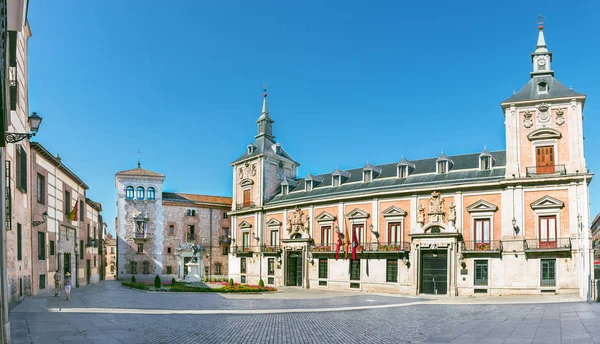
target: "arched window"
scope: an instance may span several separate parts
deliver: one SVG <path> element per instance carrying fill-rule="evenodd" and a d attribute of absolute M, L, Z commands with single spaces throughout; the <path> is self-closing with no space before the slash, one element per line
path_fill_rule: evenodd
<path fill-rule="evenodd" d="M 155 189 L 153 187 L 149 187 L 147 190 L 147 199 L 150 200 L 155 200 Z"/>
<path fill-rule="evenodd" d="M 134 188 L 131 186 L 127 186 L 126 191 L 126 199 L 131 200 L 134 198 Z"/>
<path fill-rule="evenodd" d="M 144 199 L 144 195 L 145 191 L 143 187 L 142 188 L 141 186 L 137 188 L 137 198 L 138 200 L 142 200 Z"/>

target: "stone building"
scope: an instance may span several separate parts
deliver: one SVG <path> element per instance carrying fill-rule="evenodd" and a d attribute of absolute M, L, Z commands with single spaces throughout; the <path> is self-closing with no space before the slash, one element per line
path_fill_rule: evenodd
<path fill-rule="evenodd" d="M 85 202 L 85 206 L 86 244 L 85 246 L 86 254 L 85 270 L 86 274 L 86 283 L 90 284 L 90 283 L 94 284 L 100 282 L 100 271 L 102 264 L 101 246 L 102 222 L 102 217 L 101 213 L 102 209 L 102 205 L 86 197 Z"/>
<path fill-rule="evenodd" d="M 63 275 L 67 272 L 71 273 L 75 287 L 98 282 L 98 272 L 93 270 L 93 261 L 98 259 L 96 254 L 97 246 L 87 229 L 98 225 L 98 214 L 102 207 L 99 203 L 86 199 L 86 192 L 89 188 L 86 183 L 67 167 L 60 157 L 52 155 L 47 149 L 37 142 L 31 142 L 31 171 L 30 175 L 31 185 L 30 189 L 32 200 L 32 224 L 33 228 L 31 237 L 32 257 L 33 294 L 37 294 L 41 290 L 54 288 L 53 278 L 57 268 Z"/>
<path fill-rule="evenodd" d="M 555 293 L 577 293 L 584 298 L 587 294 L 591 269 L 588 186 L 592 176 L 587 169 L 583 150 L 582 113 L 586 96 L 564 86 L 556 79 L 551 68 L 552 54 L 546 47 L 543 29 L 540 25 L 536 50 L 531 55 L 533 70 L 527 83 L 523 88 L 501 103 L 505 124 L 506 150 L 453 156 L 444 155 L 423 159 L 410 159 L 410 151 L 394 163 L 365 166 L 349 170 L 334 169 L 331 173 L 297 178 L 299 164 L 275 141 L 265 93 L 261 115 L 257 120 L 258 134 L 242 156 L 233 162 L 233 202 L 230 217 L 234 229 L 229 264 L 229 274 L 236 282 L 256 284 L 262 279 L 268 285 L 418 294 L 469 295 L 479 293 L 494 295 Z"/>
<path fill-rule="evenodd" d="M 113 237 L 111 233 L 108 233 L 105 237 L 104 242 L 105 240 L 105 246 L 103 262 L 105 263 L 105 280 L 111 280 L 115 279 L 116 274 L 117 262 L 117 240 Z"/>
<path fill-rule="evenodd" d="M 187 272 L 186 265 L 192 258 L 192 244 L 202 247 L 202 259 L 197 259 L 204 267 L 202 271 L 208 275 L 221 278 L 227 275 L 229 236 L 229 220 L 226 213 L 231 207 L 231 198 L 225 197 L 163 192 L 162 186 L 165 176 L 142 168 L 139 163 L 137 168 L 116 173 L 117 201 L 117 279 L 128 280 L 135 274 L 137 281 L 153 279 L 156 274 L 164 279 L 183 278 Z"/>
<path fill-rule="evenodd" d="M 13 143 L 6 143 L 5 151 L 6 155 L 5 169 L 6 179 L 6 199 L 10 200 L 6 207 L 7 253 L 7 270 L 9 290 L 9 300 L 13 301 L 23 296 L 31 295 L 33 287 L 31 263 L 32 259 L 31 238 L 32 230 L 30 217 L 31 203 L 28 193 L 30 163 L 28 157 L 29 149 L 29 138 Z M 8 133 L 30 133 L 28 93 L 28 40 L 31 36 L 31 30 L 27 20 L 26 1 L 13 1 L 9 3 L 8 30 L 8 84 L 9 100 L 8 113 L 4 123 Z"/>

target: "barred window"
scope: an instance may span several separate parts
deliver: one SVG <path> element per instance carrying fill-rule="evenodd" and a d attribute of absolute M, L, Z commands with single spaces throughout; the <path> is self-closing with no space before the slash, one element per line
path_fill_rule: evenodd
<path fill-rule="evenodd" d="M 387 260 L 386 269 L 386 282 L 397 282 L 398 280 L 398 260 L 396 259 L 389 259 Z"/>
<path fill-rule="evenodd" d="M 275 263 L 275 259 L 273 258 L 269 258 L 268 261 L 268 275 L 274 275 L 274 273 L 275 267 L 274 269 Z"/>
<path fill-rule="evenodd" d="M 351 271 L 350 276 L 350 280 L 360 280 L 360 260 L 355 260 L 357 261 L 351 260 L 350 261 L 350 267 Z"/>
<path fill-rule="evenodd" d="M 328 259 L 324 258 L 320 258 L 318 268 L 319 268 L 318 273 L 320 279 L 326 279 L 328 274 Z"/>
<path fill-rule="evenodd" d="M 240 264 L 240 272 L 242 273 L 246 273 L 246 258 L 239 258 L 241 259 Z"/>

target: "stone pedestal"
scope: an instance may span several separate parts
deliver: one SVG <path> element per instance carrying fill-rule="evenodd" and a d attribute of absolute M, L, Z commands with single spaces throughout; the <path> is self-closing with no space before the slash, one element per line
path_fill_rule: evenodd
<path fill-rule="evenodd" d="M 200 264 L 196 262 L 192 262 L 185 264 L 186 265 L 188 269 L 188 273 L 185 277 L 184 281 L 187 282 L 200 282 L 202 281 L 201 270 L 201 264 Z"/>

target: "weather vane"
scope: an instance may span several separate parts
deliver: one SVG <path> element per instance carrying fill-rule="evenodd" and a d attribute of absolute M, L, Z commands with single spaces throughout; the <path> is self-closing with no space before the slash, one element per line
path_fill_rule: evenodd
<path fill-rule="evenodd" d="M 543 19 L 546 17 L 541 14 L 540 13 L 537 17 L 538 21 L 538 25 L 541 30 L 543 27 Z"/>
<path fill-rule="evenodd" d="M 141 152 L 138 148 L 137 152 L 138 166 L 138 167 L 142 167 L 141 166 L 140 156 Z"/>
<path fill-rule="evenodd" d="M 263 85 L 264 96 L 266 97 L 267 95 L 267 85 L 266 81 Z"/>

